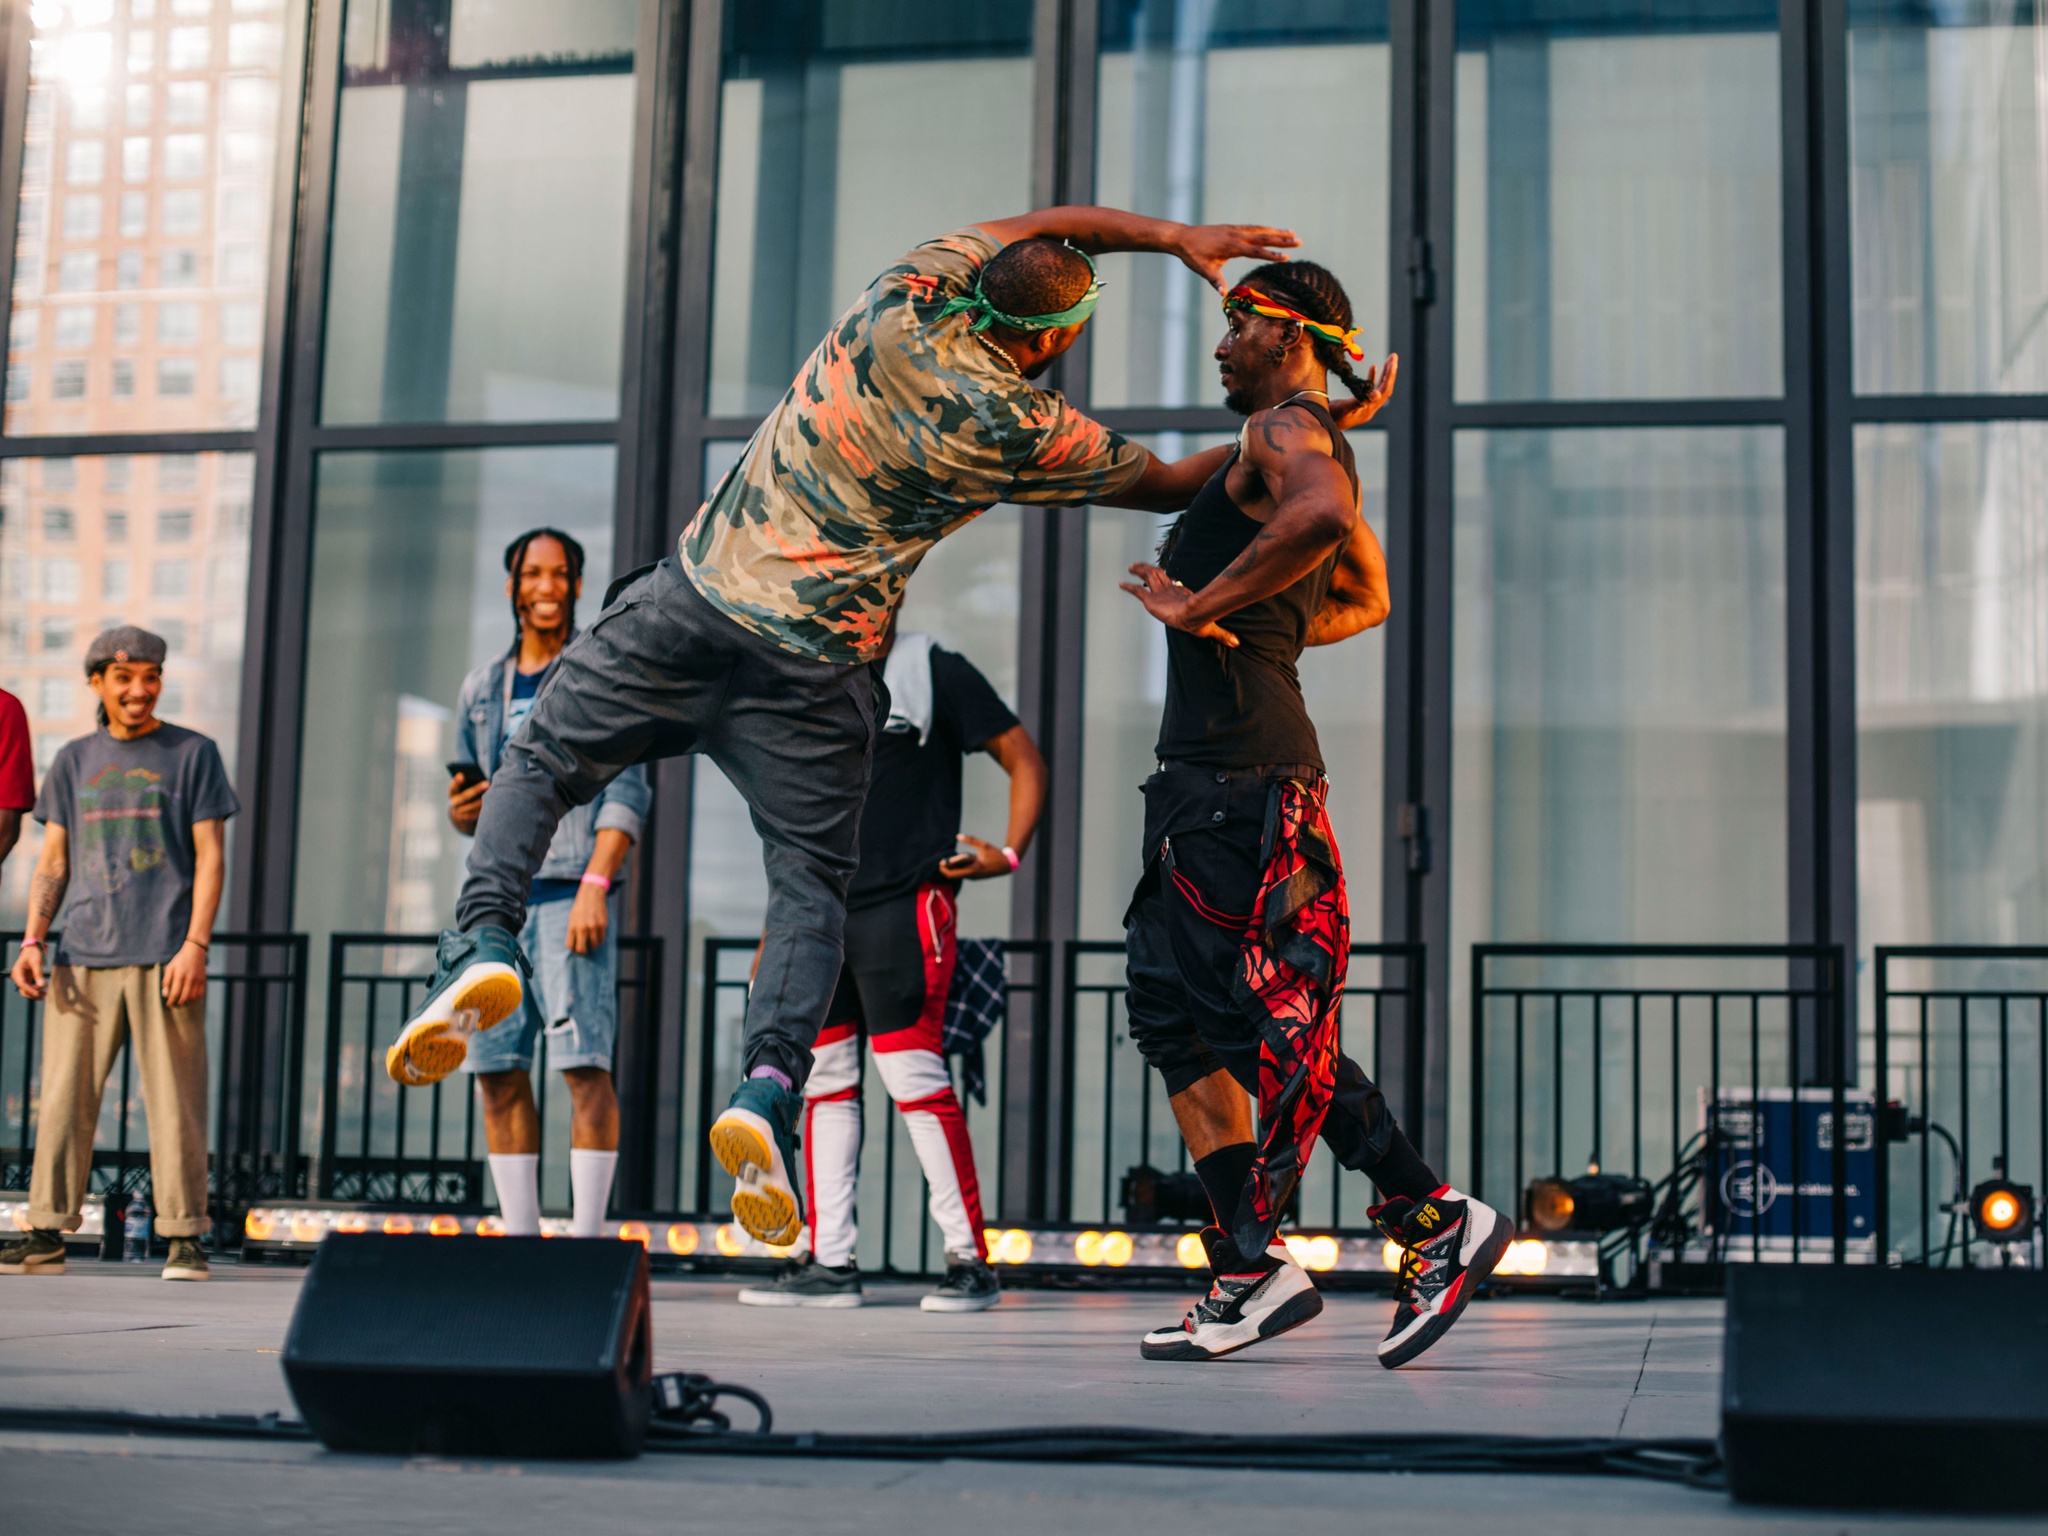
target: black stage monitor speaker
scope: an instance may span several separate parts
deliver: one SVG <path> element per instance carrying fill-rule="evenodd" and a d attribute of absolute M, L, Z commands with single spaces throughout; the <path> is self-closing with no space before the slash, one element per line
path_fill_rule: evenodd
<path fill-rule="evenodd" d="M 2048 1277 L 2030 1271 L 1891 1269 L 1869 1266 L 1738 1264 L 1728 1266 L 1721 1441 L 1732 1495 L 1749 1502 L 1855 1507 L 1967 1509 L 2048 1509 Z"/>
<path fill-rule="evenodd" d="M 624 1457 L 639 1454 L 649 1421 L 652 1351 L 646 1250 L 636 1242 L 331 1233 L 318 1249 L 301 1293 L 283 1352 L 283 1369 L 302 1416 L 324 1445 L 336 1450 L 553 1457 Z"/>

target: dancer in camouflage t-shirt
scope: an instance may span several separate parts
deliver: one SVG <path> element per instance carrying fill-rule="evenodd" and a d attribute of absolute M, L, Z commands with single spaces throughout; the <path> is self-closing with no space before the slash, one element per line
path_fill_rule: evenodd
<path fill-rule="evenodd" d="M 793 1242 L 803 1219 L 792 1170 L 801 1087 L 840 971 L 846 885 L 853 872 L 874 727 L 869 668 L 917 562 L 935 542 L 999 501 L 1046 505 L 1104 504 L 1168 510 L 1185 505 L 1223 459 L 1220 448 L 1168 465 L 1031 385 L 1079 335 L 1100 290 L 1088 252 L 1143 250 L 1175 254 L 1214 285 L 1232 258 L 1272 259 L 1297 241 L 1288 231 L 1236 226 L 1185 226 L 1100 208 L 1059 208 L 983 224 L 919 247 L 882 275 L 836 323 L 669 558 L 624 580 L 599 618 L 563 652 L 525 727 L 508 743 L 482 808 L 453 931 L 444 934 L 434 986 L 392 1051 L 393 1076 L 434 1082 L 462 1060 L 464 1026 L 489 1027 L 519 1007 L 525 963 L 516 946 L 529 885 L 563 812 L 592 798 L 627 765 L 690 752 L 709 755 L 746 800 L 763 844 L 769 894 L 764 945 L 747 1007 L 741 1085 L 710 1134 L 715 1154 L 736 1179 L 734 1215 L 763 1241 Z"/>

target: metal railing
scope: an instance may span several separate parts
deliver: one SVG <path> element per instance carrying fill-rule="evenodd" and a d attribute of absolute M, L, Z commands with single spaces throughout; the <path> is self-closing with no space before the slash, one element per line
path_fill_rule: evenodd
<path fill-rule="evenodd" d="M 1887 1143 L 1877 1165 L 1878 1238 L 1888 1251 L 1895 1224 L 1918 1233 L 1919 1250 L 1902 1255 L 1907 1263 L 1970 1264 L 1978 1241 L 1967 1213 L 1956 1208 L 1978 1181 L 1998 1174 L 2041 1190 L 2048 1181 L 2048 946 L 1889 946 L 1875 950 L 1874 1080 L 1911 1115 L 1909 1135 L 1918 1135 L 1917 1151 Z M 1950 1177 L 1946 1191 L 1935 1186 L 1934 1139 L 1943 1139 Z M 1914 1177 L 1895 1185 L 1891 1175 L 1894 1156 L 1911 1156 Z M 1935 1244 L 1936 1218 L 1942 1218 L 1942 1242 Z"/>
<path fill-rule="evenodd" d="M 468 1074 L 457 1074 L 425 1090 L 400 1088 L 384 1071 L 384 1052 L 428 990 L 438 938 L 430 934 L 335 933 L 329 941 L 326 1024 L 315 1196 L 325 1200 L 479 1207 L 484 1201 L 485 1145 L 481 1118 Z M 661 941 L 657 938 L 619 938 L 619 1028 L 650 1031 L 660 995 Z M 543 1205 L 565 1203 L 566 1174 L 549 1179 L 547 1148 L 551 1130 L 561 1136 L 561 1113 L 552 1113 L 545 1031 L 535 1047 L 535 1095 L 540 1118 Z"/>
<path fill-rule="evenodd" d="M 1470 1175 L 1473 1193 L 1516 1213 L 1532 1173 L 1571 1178 L 1587 1166 L 1657 1181 L 1673 1177 L 1689 1158 L 1702 1173 L 1702 1209 L 1717 1257 L 1821 1257 L 1844 1262 L 1852 1240 L 1876 1253 L 1875 1230 L 1863 1210 L 1869 1187 L 1852 1190 L 1849 1143 L 1860 1136 L 1859 1157 L 1869 1152 L 1871 1110 L 1866 1095 L 1851 1101 L 1843 960 L 1839 946 L 1475 944 L 1470 969 Z M 1775 1171 L 1780 1158 L 1789 1165 L 1790 1200 L 1771 1214 L 1787 1177 Z M 1684 979 L 1643 979 L 1643 973 L 1674 971 Z M 1504 978 L 1506 968 L 1538 974 Z"/>
<path fill-rule="evenodd" d="M 861 1222 L 859 1262 L 870 1273 L 929 1274 L 938 1269 L 937 1233 L 926 1212 L 923 1175 L 901 1117 L 865 1058 L 862 1097 L 865 1133 L 857 1206 L 870 1217 Z M 746 997 L 757 939 L 713 937 L 704 939 L 696 1048 L 695 1124 L 687 1131 L 677 1152 L 695 1151 L 694 1209 L 701 1217 L 729 1210 L 732 1180 L 700 1149 L 731 1085 L 737 1082 Z M 1006 1114 L 1004 1029 L 999 1026 L 984 1042 L 986 1105 L 977 1104 L 965 1089 L 957 1062 L 952 1064 L 975 1156 L 985 1212 L 991 1222 L 1004 1206 L 1005 1149 L 1010 1135 L 1027 1133 Z M 1052 945 L 1043 941 L 1003 941 L 1011 1019 L 1024 1009 L 1041 1020 L 1050 997 L 1046 980 Z"/>
<path fill-rule="evenodd" d="M 300 1143 L 308 942 L 303 934 L 218 933 L 210 943 L 206 1005 L 210 1144 L 209 1208 L 224 1229 L 238 1229 L 240 1209 L 258 1200 L 304 1198 L 308 1172 Z M 38 1095 L 43 1004 L 23 999 L 11 983 L 0 983 L 0 1181 L 0 1190 L 20 1192 L 30 1187 Z M 148 1128 L 130 1045 L 124 1044 L 102 1099 L 89 1180 L 93 1194 L 151 1196 Z M 24 935 L 0 932 L 0 954 L 11 968 Z"/>
<path fill-rule="evenodd" d="M 1056 1210 L 1059 1220 L 1116 1221 L 1123 1174 L 1138 1164 L 1184 1173 L 1191 1165 L 1160 1081 L 1128 1036 L 1121 941 L 1074 941 L 1065 946 L 1063 1018 L 1065 1078 L 1061 1137 L 1067 1178 Z M 1417 1077 L 1423 1043 L 1423 945 L 1353 943 L 1341 1025 L 1341 1045 L 1381 1086 L 1396 1107 L 1408 1096 L 1401 1086 L 1381 1081 L 1389 1031 L 1400 1032 L 1407 1077 Z M 1367 1183 L 1347 1181 L 1327 1150 L 1311 1158 L 1300 1189 L 1300 1221 L 1335 1231 L 1364 1230 L 1364 1209 L 1374 1198 Z M 1420 1137 L 1420 1125 L 1410 1125 L 1411 1140 Z"/>

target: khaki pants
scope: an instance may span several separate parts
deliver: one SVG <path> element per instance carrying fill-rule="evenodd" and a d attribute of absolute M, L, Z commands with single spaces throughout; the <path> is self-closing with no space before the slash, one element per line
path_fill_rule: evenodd
<path fill-rule="evenodd" d="M 34 1229 L 76 1231 L 88 1183 L 104 1085 L 125 1038 L 132 1039 L 149 1131 L 155 1232 L 167 1238 L 196 1236 L 208 1230 L 205 999 L 173 1009 L 162 1000 L 163 965 L 97 968 L 57 965 L 44 1009 L 40 1102 L 28 1222 Z"/>

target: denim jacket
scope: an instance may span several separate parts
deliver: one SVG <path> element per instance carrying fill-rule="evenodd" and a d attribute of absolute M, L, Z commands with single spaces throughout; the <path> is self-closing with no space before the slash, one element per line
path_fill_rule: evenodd
<path fill-rule="evenodd" d="M 644 766 L 635 764 L 622 772 L 591 803 L 571 809 L 559 824 L 537 877 L 575 879 L 587 869 L 599 830 L 616 829 L 639 841 L 651 794 Z M 471 671 L 464 679 L 459 698 L 456 726 L 456 760 L 477 762 L 487 777 L 494 777 L 505 746 L 505 701 L 508 673 L 516 666 L 517 642 L 503 656 Z"/>

